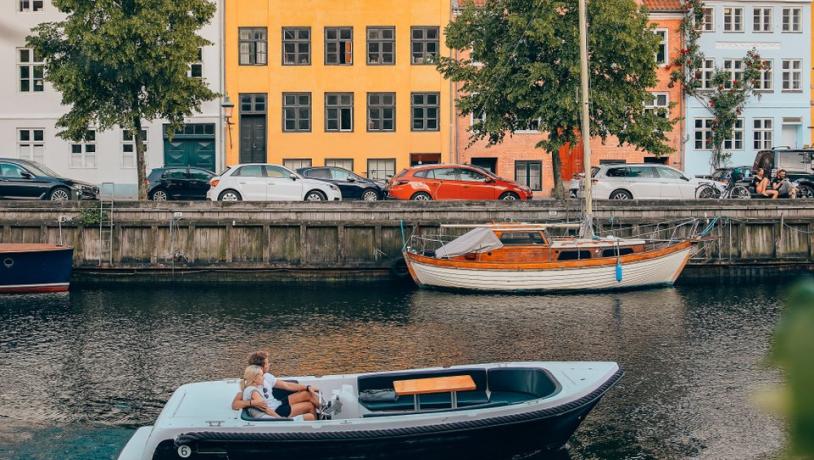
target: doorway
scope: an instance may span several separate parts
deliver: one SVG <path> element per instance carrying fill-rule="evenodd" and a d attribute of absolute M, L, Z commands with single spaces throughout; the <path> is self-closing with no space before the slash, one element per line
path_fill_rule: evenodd
<path fill-rule="evenodd" d="M 239 154 L 239 163 L 265 163 L 267 160 L 266 138 L 267 128 L 266 111 L 267 103 L 267 96 L 264 92 L 263 94 L 240 94 L 240 118 L 239 137 L 240 141 Z"/>
<path fill-rule="evenodd" d="M 415 153 L 410 155 L 410 163 L 411 167 L 414 166 L 435 164 L 439 164 L 441 161 L 441 153 Z"/>
<path fill-rule="evenodd" d="M 779 146 L 788 147 L 791 149 L 797 149 L 801 147 L 800 143 L 802 124 L 794 122 L 792 123 L 784 123 L 782 126 L 780 143 Z"/>

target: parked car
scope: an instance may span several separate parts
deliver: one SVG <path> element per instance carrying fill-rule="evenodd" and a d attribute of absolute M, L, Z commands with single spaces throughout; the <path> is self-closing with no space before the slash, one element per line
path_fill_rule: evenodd
<path fill-rule="evenodd" d="M 207 199 L 214 201 L 337 201 L 342 199 L 341 193 L 336 185 L 324 181 L 306 178 L 280 165 L 264 164 L 243 164 L 228 169 L 219 176 L 213 177 L 210 181 L 210 188 L 206 195 Z"/>
<path fill-rule="evenodd" d="M 61 201 L 81 199 L 97 199 L 99 195 L 99 187 L 83 182 L 66 178 L 43 165 L 36 162 L 17 159 L 6 159 L 0 158 L 0 198 L 7 199 L 42 199 L 56 201 Z"/>
<path fill-rule="evenodd" d="M 695 178 L 689 178 L 680 171 L 669 166 L 657 164 L 607 164 L 592 168 L 592 194 L 594 199 L 628 200 L 635 199 L 696 199 L 696 190 L 703 184 L 707 184 L 712 181 Z M 570 187 L 572 193 L 581 196 L 577 179 L 573 180 Z"/>
<path fill-rule="evenodd" d="M 796 183 L 799 191 L 799 197 L 804 198 L 814 198 L 814 149 L 801 149 L 773 148 L 775 149 L 759 151 L 756 156 L 752 169 L 754 172 L 759 168 L 763 168 L 767 175 L 774 177 L 778 170 L 782 169 L 786 170 L 788 179 Z"/>
<path fill-rule="evenodd" d="M 204 200 L 209 187 L 209 181 L 215 176 L 213 172 L 199 168 L 187 167 L 165 167 L 153 169 L 147 177 L 148 196 L 150 200 L 158 201 L 175 200 Z"/>
<path fill-rule="evenodd" d="M 482 169 L 466 165 L 427 165 L 407 169 L 389 180 L 387 194 L 388 198 L 402 200 L 475 200 L 530 200 L 533 195 L 531 189 L 508 180 L 500 178 Z"/>
<path fill-rule="evenodd" d="M 364 178 L 346 169 L 338 167 L 309 167 L 296 170 L 301 175 L 308 178 L 329 182 L 339 187 L 343 200 L 353 200 L 376 201 L 384 198 L 384 188 L 379 184 L 370 179 Z"/>

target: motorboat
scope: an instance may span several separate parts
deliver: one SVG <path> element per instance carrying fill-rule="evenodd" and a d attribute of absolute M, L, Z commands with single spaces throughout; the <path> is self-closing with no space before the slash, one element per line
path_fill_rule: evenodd
<path fill-rule="evenodd" d="M 0 293 L 30 293 L 63 292 L 68 290 L 72 271 L 73 248 L 69 247 L 47 244 L 17 244 L 1 243 L 0 248 Z"/>
<path fill-rule="evenodd" d="M 139 428 L 120 453 L 119 460 L 296 458 L 301 459 L 399 457 L 416 458 L 450 458 L 465 452 L 482 453 L 495 448 L 506 450 L 523 447 L 539 450 L 561 448 L 600 399 L 623 376 L 619 366 L 612 362 L 507 362 L 386 372 L 285 378 L 292 381 L 319 387 L 323 405 L 323 416 L 315 421 L 301 421 L 288 418 L 253 418 L 245 411 L 231 410 L 231 401 L 240 390 L 238 379 L 187 384 L 180 387 L 170 397 L 153 426 Z"/>
<path fill-rule="evenodd" d="M 461 236 L 453 239 L 438 235 L 414 235 L 404 247 L 403 254 L 410 275 L 419 286 L 441 288 L 499 292 L 548 291 L 585 291 L 639 288 L 674 284 L 701 240 L 689 238 L 661 240 L 638 239 L 640 238 L 552 236 L 549 231 L 552 227 L 567 228 L 568 224 L 494 224 L 478 226 Z"/>

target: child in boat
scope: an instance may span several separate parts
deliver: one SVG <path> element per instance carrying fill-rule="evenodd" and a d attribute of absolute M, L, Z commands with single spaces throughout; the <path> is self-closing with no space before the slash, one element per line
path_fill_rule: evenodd
<path fill-rule="evenodd" d="M 258 351 L 250 354 L 248 360 L 248 365 L 260 367 L 263 372 L 263 383 L 261 387 L 263 391 L 264 401 L 258 403 L 258 409 L 264 410 L 266 404 L 277 413 L 284 417 L 301 415 L 309 413 L 316 418 L 316 409 L 319 405 L 318 389 L 314 386 L 306 385 L 280 380 L 269 373 L 269 354 L 264 351 Z M 232 410 L 239 410 L 250 407 L 247 400 L 243 400 L 242 393 L 238 393 L 232 403 Z M 274 388 L 280 389 L 290 393 L 282 401 L 276 399 L 273 393 Z"/>
<path fill-rule="evenodd" d="M 250 365 L 245 369 L 243 378 L 241 381 L 242 400 L 248 403 L 247 409 L 253 418 L 271 418 L 292 416 L 296 420 L 302 420 L 311 421 L 316 419 L 311 413 L 299 414 L 292 414 L 291 408 L 286 405 L 277 405 L 278 412 L 271 408 L 268 395 L 266 395 L 265 380 L 263 369 L 259 366 L 255 365 Z"/>

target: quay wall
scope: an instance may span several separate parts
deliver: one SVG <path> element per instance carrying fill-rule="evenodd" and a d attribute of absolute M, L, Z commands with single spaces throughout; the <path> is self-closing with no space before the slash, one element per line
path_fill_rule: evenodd
<path fill-rule="evenodd" d="M 579 202 L 534 201 L 525 203 L 484 202 L 264 203 L 223 203 L 195 202 L 138 203 L 130 202 L 100 203 L 0 202 L 0 243 L 60 243 L 73 246 L 76 279 L 239 281 L 287 279 L 379 279 L 397 275 L 404 234 L 458 234 L 466 229 L 440 229 L 440 224 L 475 224 L 487 222 L 576 222 L 581 214 Z M 709 226 L 712 239 L 692 261 L 686 276 L 734 276 L 777 273 L 814 267 L 814 201 L 698 201 L 660 201 L 598 202 L 595 207 L 595 223 L 600 233 L 624 236 L 647 234 L 667 239 Z"/>

